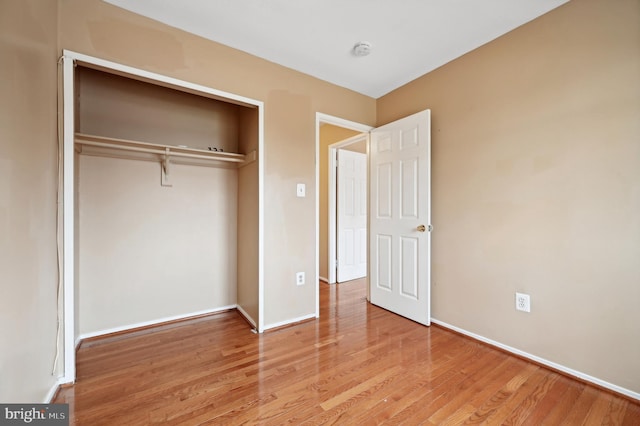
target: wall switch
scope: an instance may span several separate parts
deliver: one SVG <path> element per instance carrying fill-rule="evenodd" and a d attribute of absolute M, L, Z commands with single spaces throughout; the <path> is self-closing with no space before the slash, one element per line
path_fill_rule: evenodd
<path fill-rule="evenodd" d="M 296 275 L 296 283 L 298 286 L 306 284 L 305 283 L 305 273 L 303 272 L 297 272 Z"/>
<path fill-rule="evenodd" d="M 297 197 L 305 197 L 306 195 L 306 185 L 302 183 L 298 183 L 297 185 L 296 192 Z"/>
<path fill-rule="evenodd" d="M 516 310 L 526 312 L 530 312 L 530 297 L 528 294 L 520 293 L 516 292 L 515 296 Z"/>

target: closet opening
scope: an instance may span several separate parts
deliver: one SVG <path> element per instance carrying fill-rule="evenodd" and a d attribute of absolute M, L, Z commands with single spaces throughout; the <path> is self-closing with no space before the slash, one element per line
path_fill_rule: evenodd
<path fill-rule="evenodd" d="M 75 347 L 84 338 L 236 308 L 256 332 L 263 330 L 262 187 L 263 106 L 261 102 L 218 91 L 214 89 L 71 52 L 65 51 L 63 58 L 64 87 L 63 218 L 65 383 L 75 380 Z"/>

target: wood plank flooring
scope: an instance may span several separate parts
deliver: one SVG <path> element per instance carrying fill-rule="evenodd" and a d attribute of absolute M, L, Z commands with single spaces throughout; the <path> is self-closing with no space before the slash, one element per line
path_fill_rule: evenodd
<path fill-rule="evenodd" d="M 77 355 L 78 380 L 74 386 L 61 389 L 54 402 L 70 404 L 71 425 L 137 425 L 160 424 L 193 425 L 244 425 L 321 424 L 364 425 L 387 424 L 418 425 L 497 424 L 550 425 L 640 425 L 640 404 L 585 384 L 436 326 L 424 327 L 369 304 L 365 300 L 365 282 L 361 280 L 333 286 L 321 283 L 321 319 L 258 335 L 253 333 L 237 312 L 233 311 L 83 343 Z"/>

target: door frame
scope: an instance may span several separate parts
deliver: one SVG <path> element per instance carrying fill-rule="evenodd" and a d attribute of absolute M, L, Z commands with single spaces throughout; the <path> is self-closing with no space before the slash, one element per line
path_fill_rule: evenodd
<path fill-rule="evenodd" d="M 261 333 L 264 329 L 264 102 L 222 91 L 201 85 L 68 50 L 64 50 L 61 59 L 63 84 L 61 90 L 63 101 L 62 139 L 60 146 L 62 157 L 62 190 L 63 196 L 61 241 L 63 302 L 63 329 L 62 342 L 64 358 L 63 376 L 57 381 L 62 384 L 76 382 L 76 320 L 77 296 L 75 291 L 77 278 L 78 256 L 76 244 L 76 228 L 77 224 L 75 192 L 77 175 L 75 157 L 75 69 L 76 64 L 134 78 L 154 84 L 228 102 L 258 108 L 258 146 L 257 150 L 258 172 L 258 318 L 257 331 Z"/>
<path fill-rule="evenodd" d="M 328 249 L 328 284 L 335 284 L 337 281 L 337 266 L 335 262 L 337 259 L 337 247 L 338 243 L 337 234 L 337 169 L 340 164 L 336 165 L 337 161 L 337 152 L 338 150 L 358 142 L 365 141 L 367 145 L 367 163 L 368 161 L 368 150 L 369 136 L 367 131 L 351 137 L 342 141 L 329 145 L 329 149 L 328 196 L 328 237 L 327 241 Z M 369 177 L 367 168 L 367 182 Z M 367 195 L 369 188 L 367 183 Z M 367 209 L 367 217 L 368 215 L 368 207 Z"/>
<path fill-rule="evenodd" d="M 315 232 L 316 236 L 315 255 L 316 263 L 315 267 L 316 299 L 316 317 L 319 317 L 319 283 L 320 279 L 319 268 L 319 245 L 320 239 L 319 226 L 320 218 L 319 189 L 320 151 L 320 126 L 323 124 L 329 124 L 365 133 L 369 131 L 375 127 L 364 124 L 323 113 L 316 111 L 316 127 L 315 156 L 316 160 L 315 173 L 315 192 L 316 196 L 315 205 Z M 334 283 L 335 281 L 335 269 L 334 271 Z"/>

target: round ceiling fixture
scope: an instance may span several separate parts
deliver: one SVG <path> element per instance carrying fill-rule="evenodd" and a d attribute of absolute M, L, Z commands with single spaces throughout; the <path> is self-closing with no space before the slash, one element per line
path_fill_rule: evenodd
<path fill-rule="evenodd" d="M 361 41 L 361 42 L 356 43 L 354 47 L 353 48 L 353 54 L 358 57 L 361 57 L 366 56 L 370 54 L 372 48 L 371 43 L 365 41 Z"/>

